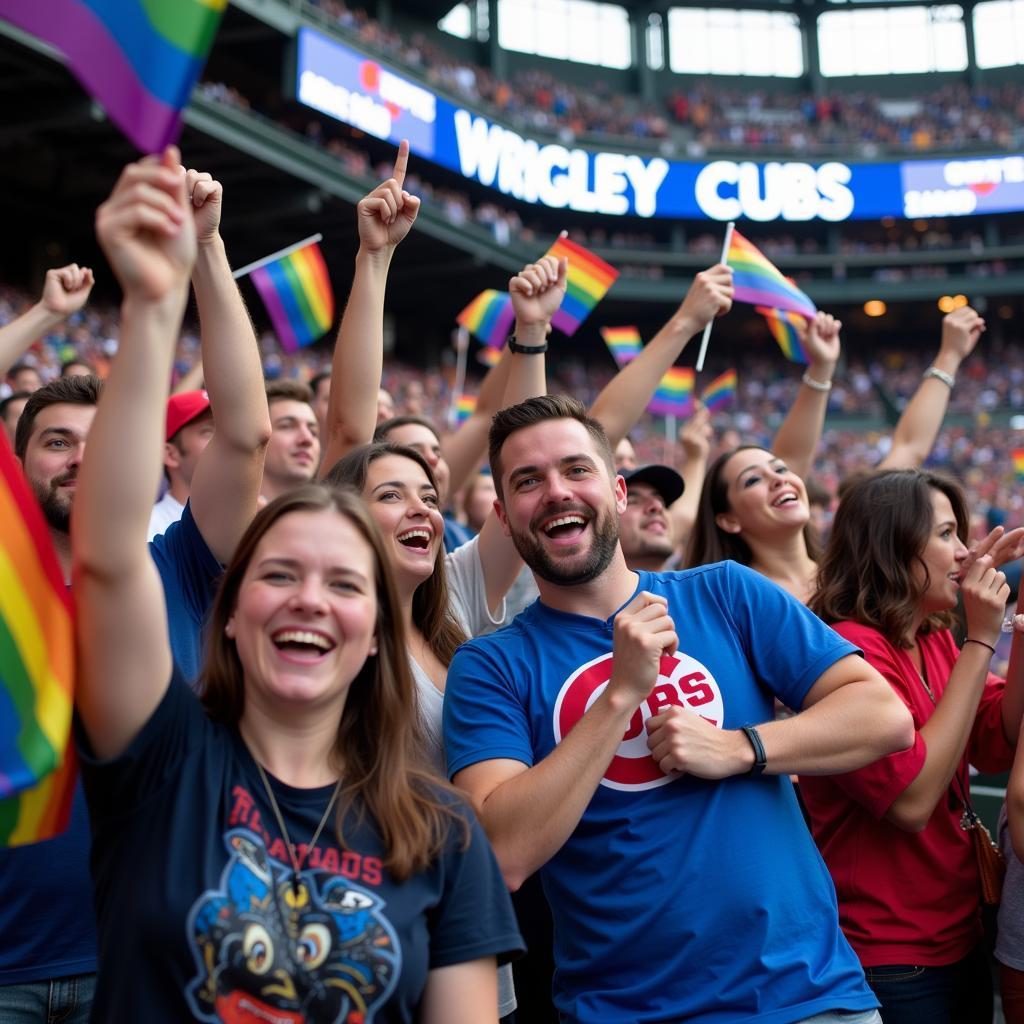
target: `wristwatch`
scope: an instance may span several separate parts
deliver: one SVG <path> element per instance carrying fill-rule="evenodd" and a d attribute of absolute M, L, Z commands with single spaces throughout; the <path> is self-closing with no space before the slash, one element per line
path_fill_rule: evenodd
<path fill-rule="evenodd" d="M 530 355 L 545 353 L 548 349 L 548 344 L 546 340 L 541 345 L 531 346 L 520 345 L 517 341 L 514 333 L 507 338 L 507 345 L 510 351 L 517 354 Z"/>

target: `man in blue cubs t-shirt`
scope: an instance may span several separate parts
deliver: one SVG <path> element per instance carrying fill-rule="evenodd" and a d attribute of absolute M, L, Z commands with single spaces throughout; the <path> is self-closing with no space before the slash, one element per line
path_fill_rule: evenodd
<path fill-rule="evenodd" d="M 573 398 L 530 399 L 495 416 L 490 449 L 499 516 L 536 578 L 541 597 L 504 630 L 460 647 L 449 673 L 444 711 L 448 771 L 474 801 L 512 889 L 539 868 L 555 921 L 555 1002 L 565 1021 L 608 1023 L 794 1024 L 833 1010 L 851 1024 L 879 1020 L 858 961 L 839 930 L 833 885 L 800 817 L 789 772 L 845 772 L 910 744 L 912 725 L 905 709 L 856 651 L 774 584 L 733 562 L 665 575 L 629 571 L 618 543 L 618 517 L 625 505 L 625 488 L 602 430 Z M 772 722 L 774 697 L 803 714 Z"/>

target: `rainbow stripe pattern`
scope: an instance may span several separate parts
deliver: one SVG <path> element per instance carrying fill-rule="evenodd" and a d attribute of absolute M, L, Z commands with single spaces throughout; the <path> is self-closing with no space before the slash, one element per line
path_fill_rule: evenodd
<path fill-rule="evenodd" d="M 501 360 L 501 351 L 488 345 L 483 345 L 477 352 L 476 357 L 478 362 L 489 368 L 493 368 Z"/>
<path fill-rule="evenodd" d="M 473 299 L 458 315 L 456 319 L 457 323 L 465 327 L 480 341 L 494 349 L 500 350 L 511 332 L 515 318 L 510 293 L 490 289 L 486 289 Z"/>
<path fill-rule="evenodd" d="M 7 0 L 0 0 L 0 16 L 58 49 L 84 88 L 104 107 L 113 123 L 143 152 L 158 152 L 179 136 L 182 124 L 182 112 L 200 75 L 228 0 Z"/>
<path fill-rule="evenodd" d="M 1012 451 L 1012 460 L 1015 477 L 1018 482 L 1024 482 L 1024 448 L 1017 448 Z"/>
<path fill-rule="evenodd" d="M 462 394 L 457 397 L 454 404 L 455 423 L 458 425 L 463 423 L 470 418 L 476 408 L 477 400 L 476 396 Z"/>
<path fill-rule="evenodd" d="M 807 321 L 799 314 L 788 311 L 755 306 L 757 312 L 765 317 L 770 332 L 782 351 L 787 360 L 806 365 L 809 361 L 802 343 L 802 336 L 806 328 Z"/>
<path fill-rule="evenodd" d="M 734 300 L 755 305 L 797 313 L 808 319 L 813 318 L 817 311 L 811 299 L 781 273 L 757 248 L 737 231 L 733 230 L 725 262 L 733 269 Z"/>
<path fill-rule="evenodd" d="M 75 668 L 72 605 L 41 513 L 4 436 L 0 438 L 0 615 L 0 846 L 22 845 L 54 836 L 65 828 L 77 768 L 70 739 Z"/>
<path fill-rule="evenodd" d="M 290 353 L 321 338 L 331 327 L 334 317 L 334 298 L 326 266 L 317 243 L 313 242 L 282 258 L 252 271 L 250 276 L 266 307 L 283 350 Z"/>
<path fill-rule="evenodd" d="M 648 411 L 655 415 L 672 416 L 685 416 L 691 414 L 693 407 L 693 395 L 695 380 L 695 371 L 691 368 L 672 367 L 665 373 L 648 406 Z"/>
<path fill-rule="evenodd" d="M 700 399 L 707 409 L 711 411 L 716 411 L 727 405 L 736 398 L 738 382 L 736 369 L 729 369 L 714 379 L 703 391 Z"/>
<path fill-rule="evenodd" d="M 619 272 L 595 254 L 566 238 L 558 238 L 546 254 L 557 258 L 566 257 L 568 261 L 566 294 L 560 307 L 552 317 L 551 323 L 569 336 L 573 335 L 581 324 L 618 278 Z"/>
<path fill-rule="evenodd" d="M 600 333 L 617 364 L 621 367 L 632 361 L 643 349 L 640 333 L 635 326 L 624 326 L 622 327 L 600 327 Z"/>

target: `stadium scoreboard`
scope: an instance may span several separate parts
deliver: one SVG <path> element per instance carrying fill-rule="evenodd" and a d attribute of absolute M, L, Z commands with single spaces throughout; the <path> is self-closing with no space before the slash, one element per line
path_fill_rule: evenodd
<path fill-rule="evenodd" d="M 295 96 L 306 105 L 383 140 L 408 139 L 413 153 L 512 198 L 550 208 L 611 215 L 719 221 L 744 219 L 757 222 L 836 222 L 894 217 L 921 218 L 1024 211 L 1024 153 L 965 158 L 868 162 L 779 160 L 771 161 L 682 161 L 644 154 L 597 150 L 532 139 L 453 102 L 405 76 L 396 69 L 311 28 L 302 27 L 296 39 Z"/>

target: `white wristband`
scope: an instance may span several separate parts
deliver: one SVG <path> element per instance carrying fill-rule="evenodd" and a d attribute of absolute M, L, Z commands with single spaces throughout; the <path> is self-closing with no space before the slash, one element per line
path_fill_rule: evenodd
<path fill-rule="evenodd" d="M 953 375 L 941 370 L 934 366 L 929 366 L 923 373 L 923 378 L 933 377 L 939 380 L 952 390 L 955 384 L 955 379 Z"/>
<path fill-rule="evenodd" d="M 821 392 L 829 392 L 832 388 L 832 381 L 819 381 L 811 377 L 805 372 L 802 377 L 802 383 L 813 390 Z"/>

